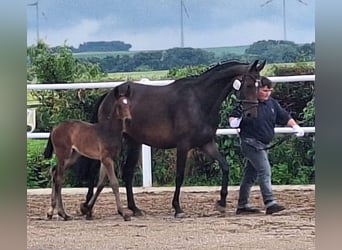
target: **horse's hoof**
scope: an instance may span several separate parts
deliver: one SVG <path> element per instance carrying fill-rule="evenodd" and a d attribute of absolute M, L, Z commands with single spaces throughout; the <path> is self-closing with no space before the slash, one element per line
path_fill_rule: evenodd
<path fill-rule="evenodd" d="M 81 203 L 80 206 L 80 211 L 82 214 L 83 215 L 89 214 L 88 213 L 89 210 L 87 205 L 85 204 L 87 203 Z"/>
<path fill-rule="evenodd" d="M 92 214 L 87 214 L 86 216 L 86 220 L 93 220 L 93 218 Z"/>
<path fill-rule="evenodd" d="M 47 219 L 51 220 L 53 216 L 52 214 L 47 213 Z"/>
<path fill-rule="evenodd" d="M 131 221 L 131 216 L 126 214 L 123 216 L 124 220 L 125 221 Z"/>
<path fill-rule="evenodd" d="M 185 213 L 183 212 L 179 212 L 181 213 L 175 213 L 175 218 L 184 218 L 185 217 Z"/>
<path fill-rule="evenodd" d="M 221 205 L 220 206 L 220 201 L 217 201 L 215 205 L 216 210 L 220 212 L 221 213 L 225 213 L 226 211 L 226 207 Z"/>
<path fill-rule="evenodd" d="M 133 216 L 138 217 L 146 215 L 145 214 L 145 212 L 144 211 L 139 209 L 135 209 L 133 212 Z"/>

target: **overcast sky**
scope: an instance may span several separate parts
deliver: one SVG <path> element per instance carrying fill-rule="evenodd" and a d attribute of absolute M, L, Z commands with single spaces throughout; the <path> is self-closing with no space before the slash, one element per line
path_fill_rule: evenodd
<path fill-rule="evenodd" d="M 89 41 L 114 41 L 118 40 L 132 45 L 131 50 L 148 50 L 167 49 L 181 46 L 181 0 L 38 0 L 39 37 L 51 46 L 63 45 L 66 41 L 67 45 L 77 47 L 82 43 Z M 272 0 L 262 8 L 261 5 L 270 0 L 182 0 L 186 8 L 183 12 L 184 47 L 202 48 L 241 45 L 248 45 L 260 40 L 283 40 L 284 36 L 283 23 L 283 2 L 285 1 L 286 19 L 286 36 L 288 40 L 298 43 L 310 43 L 315 41 L 315 0 L 309 0 Z M 31 45 L 37 42 L 37 29 L 36 6 L 28 6 L 37 0 L 27 0 L 27 44 Z"/>

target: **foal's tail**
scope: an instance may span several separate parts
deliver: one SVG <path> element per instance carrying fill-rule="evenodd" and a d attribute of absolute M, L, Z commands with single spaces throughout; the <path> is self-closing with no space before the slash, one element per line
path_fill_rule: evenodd
<path fill-rule="evenodd" d="M 53 145 L 51 139 L 51 133 L 48 140 L 48 142 L 44 151 L 43 156 L 44 154 L 44 159 L 50 159 L 52 157 L 53 151 Z"/>

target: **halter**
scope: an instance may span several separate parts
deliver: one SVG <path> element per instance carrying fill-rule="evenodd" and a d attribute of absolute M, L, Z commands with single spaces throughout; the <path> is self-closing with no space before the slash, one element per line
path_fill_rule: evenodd
<path fill-rule="evenodd" d="M 240 105 L 242 112 L 245 112 L 259 105 L 259 101 L 255 101 L 243 99 L 238 99 L 237 97 L 236 102 Z M 247 76 L 248 76 L 254 80 L 255 80 L 255 85 L 257 88 L 261 86 L 261 80 L 254 77 L 250 75 L 244 74 L 242 79 L 241 81 L 241 85 L 245 83 L 245 80 Z M 247 108 L 244 109 L 243 106 L 244 103 L 249 104 L 253 104 Z M 237 93 L 239 90 L 240 92 L 240 87 L 239 89 L 235 89 Z"/>

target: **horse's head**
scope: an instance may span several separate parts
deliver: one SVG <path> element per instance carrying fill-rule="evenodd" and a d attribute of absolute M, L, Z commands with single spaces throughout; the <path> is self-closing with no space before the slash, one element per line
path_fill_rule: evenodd
<path fill-rule="evenodd" d="M 119 87 L 121 86 L 116 87 L 114 90 L 115 99 L 114 106 L 114 112 L 113 117 L 116 120 L 121 120 L 122 122 L 122 132 L 126 132 L 126 127 L 129 126 L 130 122 L 132 118 L 131 113 L 130 89 L 130 85 L 128 85 L 125 93 L 120 92 Z"/>
<path fill-rule="evenodd" d="M 243 111 L 243 115 L 249 117 L 247 116 L 256 117 L 257 115 L 257 109 L 258 103 L 257 94 L 258 88 L 260 85 L 260 71 L 265 67 L 266 60 L 259 64 L 259 62 L 257 59 L 255 62 L 249 65 L 246 73 L 237 78 L 233 82 L 233 87 L 237 92 L 237 100 L 240 104 Z"/>

